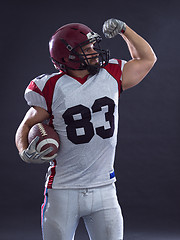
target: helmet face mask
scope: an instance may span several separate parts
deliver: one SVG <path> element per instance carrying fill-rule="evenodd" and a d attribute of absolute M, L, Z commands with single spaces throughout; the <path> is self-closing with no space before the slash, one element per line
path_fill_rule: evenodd
<path fill-rule="evenodd" d="M 101 38 L 98 34 L 93 32 L 90 28 L 82 24 L 76 23 L 68 24 L 60 28 L 56 32 L 52 37 L 49 43 L 49 48 L 52 62 L 58 70 L 62 70 L 66 72 L 68 69 L 75 70 L 83 70 L 87 69 L 91 74 L 95 74 L 99 69 L 107 64 L 109 60 L 109 51 L 101 49 L 100 44 Z M 93 43 L 93 48 L 95 52 L 89 54 L 85 54 L 83 47 L 89 43 Z M 92 65 L 90 64 L 91 60 L 97 58 L 98 58 L 98 63 Z"/>
<path fill-rule="evenodd" d="M 84 48 L 80 46 L 79 45 L 78 50 L 79 48 L 81 53 L 77 53 L 80 52 L 75 50 L 77 49 L 73 49 L 73 53 L 78 56 L 78 60 L 74 60 L 74 59 L 73 55 L 70 55 L 69 60 L 70 61 L 74 62 L 78 62 L 80 64 L 78 70 L 88 70 L 88 72 L 92 75 L 94 75 L 99 72 L 100 68 L 108 63 L 109 57 L 109 53 L 103 50 L 98 46 L 98 48 L 94 47 L 93 46 L 94 51 L 97 51 L 94 53 L 86 54 L 83 49 Z M 96 60 L 98 59 L 97 63 L 93 64 L 91 64 L 91 61 L 96 59 Z M 94 44 L 98 44 L 99 45 L 96 41 Z M 86 46 L 85 44 L 84 46 Z M 108 53 L 108 57 L 107 55 Z"/>

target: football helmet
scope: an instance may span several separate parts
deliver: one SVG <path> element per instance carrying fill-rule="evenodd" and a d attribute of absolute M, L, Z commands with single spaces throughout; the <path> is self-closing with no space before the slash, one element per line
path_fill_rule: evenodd
<path fill-rule="evenodd" d="M 67 71 L 67 69 L 78 70 L 83 70 L 85 69 L 90 70 L 93 65 L 90 65 L 89 60 L 93 58 L 99 58 L 99 64 L 94 68 L 99 68 L 106 65 L 109 60 L 109 50 L 105 50 L 101 49 L 100 44 L 99 44 L 102 39 L 99 34 L 93 32 L 90 28 L 83 24 L 77 23 L 71 23 L 63 26 L 57 30 L 51 38 L 49 42 L 49 50 L 51 59 L 53 63 L 58 70 Z M 94 47 L 95 53 L 89 54 L 85 54 L 82 47 L 89 43 L 93 43 Z M 80 48 L 82 53 L 77 53 Z"/>

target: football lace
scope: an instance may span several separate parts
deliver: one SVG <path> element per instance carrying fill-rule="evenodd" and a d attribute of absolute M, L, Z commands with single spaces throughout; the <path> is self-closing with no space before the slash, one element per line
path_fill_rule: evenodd
<path fill-rule="evenodd" d="M 38 123 L 38 125 L 40 132 L 42 136 L 46 136 L 47 134 L 47 133 L 45 129 L 41 123 Z"/>

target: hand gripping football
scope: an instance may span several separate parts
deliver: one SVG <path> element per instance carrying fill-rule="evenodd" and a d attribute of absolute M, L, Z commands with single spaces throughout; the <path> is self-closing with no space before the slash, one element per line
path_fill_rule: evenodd
<path fill-rule="evenodd" d="M 54 148 L 52 149 L 54 150 L 45 156 L 46 157 L 50 157 L 57 153 L 59 149 L 60 145 L 60 141 L 59 136 L 55 130 L 51 127 L 43 123 L 36 123 L 30 130 L 28 136 L 28 140 L 29 144 L 37 135 L 39 137 L 39 141 L 37 143 L 37 151 L 41 152 L 41 151 L 45 150 L 50 147 Z"/>

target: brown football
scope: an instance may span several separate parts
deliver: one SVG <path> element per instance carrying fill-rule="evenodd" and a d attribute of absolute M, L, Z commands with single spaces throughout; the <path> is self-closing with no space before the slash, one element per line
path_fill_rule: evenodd
<path fill-rule="evenodd" d="M 60 145 L 60 141 L 59 136 L 55 130 L 51 127 L 48 125 L 44 123 L 36 123 L 30 130 L 28 136 L 28 140 L 29 144 L 37 135 L 39 137 L 39 141 L 37 143 L 37 150 L 40 152 L 50 147 L 54 148 L 52 149 L 54 150 L 45 156 L 46 157 L 50 157 L 57 153 L 59 149 Z"/>

